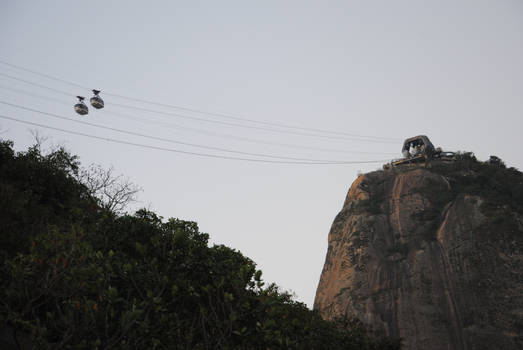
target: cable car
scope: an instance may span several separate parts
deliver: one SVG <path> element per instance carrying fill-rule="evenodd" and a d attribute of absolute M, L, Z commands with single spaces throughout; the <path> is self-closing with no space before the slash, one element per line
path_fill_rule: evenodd
<path fill-rule="evenodd" d="M 90 98 L 90 102 L 93 107 L 97 109 L 100 109 L 104 107 L 104 102 L 99 96 L 100 91 L 98 90 L 92 90 L 94 94 L 94 96 Z"/>
<path fill-rule="evenodd" d="M 456 161 L 456 157 L 454 152 L 445 152 L 439 147 L 436 149 L 427 136 L 423 135 L 412 137 L 405 140 L 403 145 L 402 152 L 403 158 L 398 160 L 393 161 L 389 164 L 384 164 L 383 169 L 389 169 L 392 167 L 408 164 L 426 163 L 431 160 L 436 160 L 448 162 Z"/>
<path fill-rule="evenodd" d="M 88 114 L 88 108 L 83 101 L 85 98 L 81 96 L 75 96 L 78 98 L 79 102 L 80 103 L 75 104 L 74 109 L 76 112 L 77 113 L 81 115 L 85 115 Z"/>

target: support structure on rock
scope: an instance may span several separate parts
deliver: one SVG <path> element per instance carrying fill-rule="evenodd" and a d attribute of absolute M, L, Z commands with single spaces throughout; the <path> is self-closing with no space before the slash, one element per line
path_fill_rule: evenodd
<path fill-rule="evenodd" d="M 410 164 L 416 164 L 425 163 L 430 160 L 451 161 L 455 160 L 455 152 L 444 152 L 440 147 L 436 148 L 434 146 L 426 135 L 419 135 L 417 136 L 406 139 L 403 144 L 402 151 L 403 158 L 396 160 L 384 165 L 384 169 Z"/>

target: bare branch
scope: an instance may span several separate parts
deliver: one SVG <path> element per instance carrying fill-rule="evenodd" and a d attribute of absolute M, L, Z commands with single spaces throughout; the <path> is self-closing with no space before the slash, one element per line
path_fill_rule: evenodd
<path fill-rule="evenodd" d="M 45 144 L 49 139 L 49 137 L 41 135 L 38 129 L 30 129 L 29 131 L 35 140 L 37 148 L 41 150 L 44 143 Z"/>
<path fill-rule="evenodd" d="M 142 189 L 130 181 L 130 180 L 122 175 L 114 175 L 114 169 L 111 165 L 110 169 L 105 169 L 98 165 L 91 164 L 87 169 L 82 169 L 79 173 L 78 180 L 86 186 L 93 197 L 97 198 L 102 206 L 117 213 L 122 213 L 128 204 L 136 200 L 136 194 Z"/>

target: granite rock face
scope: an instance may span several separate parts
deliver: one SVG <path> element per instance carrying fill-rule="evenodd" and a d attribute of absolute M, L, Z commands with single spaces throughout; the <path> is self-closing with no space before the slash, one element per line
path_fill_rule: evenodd
<path fill-rule="evenodd" d="M 328 237 L 328 251 L 316 295 L 314 306 L 326 320 L 341 316 L 357 317 L 381 335 L 403 338 L 406 349 L 461 349 L 523 349 L 523 216 L 506 208 L 495 211 L 515 220 L 513 225 L 502 225 L 496 230 L 495 220 L 482 207 L 484 200 L 481 195 L 456 192 L 452 178 L 425 168 L 416 167 L 401 171 L 393 170 L 373 172 L 359 176 L 351 186 L 342 209 L 335 219 Z"/>

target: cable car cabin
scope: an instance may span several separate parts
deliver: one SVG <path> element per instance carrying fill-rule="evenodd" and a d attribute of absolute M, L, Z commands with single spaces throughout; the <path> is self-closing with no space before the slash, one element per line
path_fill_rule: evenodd
<path fill-rule="evenodd" d="M 88 108 L 83 101 L 84 99 L 85 98 L 81 96 L 77 96 L 79 103 L 75 104 L 74 107 L 75 112 L 81 115 L 85 115 L 88 114 Z"/>
<path fill-rule="evenodd" d="M 416 136 L 405 140 L 403 146 L 402 151 L 402 155 L 406 158 L 413 157 L 418 155 L 422 155 L 426 158 L 431 157 L 435 152 L 435 148 L 427 136 L 423 135 L 419 135 L 421 136 Z"/>
<path fill-rule="evenodd" d="M 435 148 L 427 136 L 423 135 L 419 135 L 405 140 L 402 149 L 402 154 L 404 158 L 400 160 L 391 163 L 394 166 L 405 164 L 416 163 L 423 162 L 428 159 L 433 157 L 437 153 L 442 151 Z"/>
<path fill-rule="evenodd" d="M 435 148 L 427 136 L 423 135 L 419 135 L 405 140 L 403 144 L 402 151 L 403 158 L 392 162 L 383 166 L 384 169 L 389 169 L 396 166 L 408 164 L 425 163 L 428 159 L 448 162 L 456 161 L 456 157 L 454 152 L 443 152 L 441 147 Z"/>
<path fill-rule="evenodd" d="M 94 96 L 90 98 L 90 102 L 93 107 L 97 109 L 100 109 L 104 107 L 104 102 L 99 96 L 100 91 L 98 90 L 92 90 L 94 94 Z"/>

